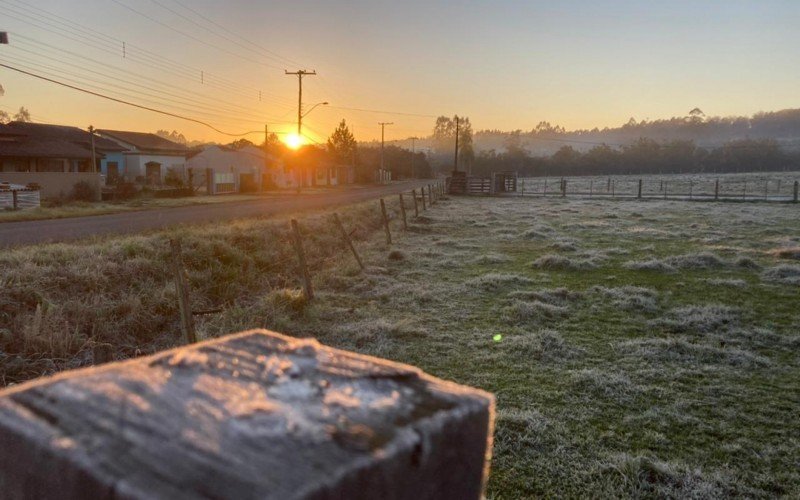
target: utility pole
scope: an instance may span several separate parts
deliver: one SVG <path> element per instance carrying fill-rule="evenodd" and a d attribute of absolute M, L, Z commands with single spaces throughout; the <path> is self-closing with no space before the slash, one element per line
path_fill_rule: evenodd
<path fill-rule="evenodd" d="M 91 138 L 92 163 L 92 172 L 95 173 L 97 172 L 96 167 L 96 161 L 95 138 L 95 131 L 94 127 L 90 125 L 88 128 Z"/>
<path fill-rule="evenodd" d="M 393 122 L 378 122 L 381 127 L 381 145 L 380 166 L 381 170 L 384 170 L 384 134 L 386 125 L 393 125 Z"/>
<path fill-rule="evenodd" d="M 293 75 L 298 77 L 299 90 L 298 95 L 298 109 L 297 132 L 298 136 L 302 137 L 301 127 L 302 119 L 302 81 L 304 76 L 309 75 L 315 75 L 317 74 L 315 70 L 309 71 L 303 70 L 299 70 L 294 72 L 290 72 L 285 69 L 285 75 Z"/>
<path fill-rule="evenodd" d="M 454 166 L 454 172 L 458 172 L 458 160 L 459 138 L 459 119 L 457 115 L 455 118 L 456 129 L 455 138 L 455 143 Z"/>

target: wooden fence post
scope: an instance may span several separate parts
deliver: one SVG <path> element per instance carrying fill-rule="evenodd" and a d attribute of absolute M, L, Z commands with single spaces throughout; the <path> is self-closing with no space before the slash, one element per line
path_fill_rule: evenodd
<path fill-rule="evenodd" d="M 11 191 L 12 197 L 12 209 L 17 211 L 18 207 L 18 191 L 14 190 Z"/>
<path fill-rule="evenodd" d="M 642 179 L 639 179 L 638 182 L 638 189 L 637 198 L 640 199 L 642 198 Z"/>
<path fill-rule="evenodd" d="M 304 293 L 306 300 L 313 300 L 313 289 L 302 243 L 302 239 L 296 219 L 291 219 L 291 225 L 293 241 L 298 258 L 300 269 L 304 282 Z"/>
<path fill-rule="evenodd" d="M 794 181 L 793 192 L 793 202 L 796 203 L 798 202 L 798 198 L 800 186 L 800 182 L 796 180 Z"/>
<path fill-rule="evenodd" d="M 768 180 L 765 180 L 764 198 L 765 201 L 768 200 Z"/>
<path fill-rule="evenodd" d="M 344 240 L 350 249 L 354 256 L 361 270 L 366 269 L 362 261 L 355 248 L 349 235 L 346 231 L 338 215 L 338 213 L 334 212 L 333 216 L 335 224 L 339 229 L 341 233 Z"/>
<path fill-rule="evenodd" d="M 403 194 L 401 193 L 400 192 L 399 196 L 401 212 L 403 222 L 403 226 L 406 231 L 408 229 L 407 222 L 406 213 Z"/>
<path fill-rule="evenodd" d="M 433 191 L 431 186 L 429 183 L 428 188 L 429 200 L 429 204 L 431 207 L 434 203 L 433 195 Z"/>
<path fill-rule="evenodd" d="M 181 328 L 185 342 L 189 344 L 197 342 L 188 287 L 188 278 L 183 265 L 181 243 L 176 239 L 170 239 L 170 245 L 172 253 L 172 265 L 178 299 L 181 324 Z"/>
<path fill-rule="evenodd" d="M 747 185 L 747 181 L 745 178 L 744 182 L 743 191 L 743 200 L 746 200 Z"/>
<path fill-rule="evenodd" d="M 418 206 L 416 191 L 414 188 L 412 191 L 412 195 L 414 203 L 414 210 L 415 218 L 419 217 L 419 213 Z"/>
<path fill-rule="evenodd" d="M 384 200 L 385 199 L 381 198 L 380 203 L 382 215 L 383 222 L 385 230 L 387 244 L 391 245 L 392 241 L 388 218 Z"/>
<path fill-rule="evenodd" d="M 612 180 L 611 185 L 612 198 L 615 198 L 615 181 L 613 181 Z"/>
<path fill-rule="evenodd" d="M 421 196 L 423 211 L 426 211 L 427 209 L 425 194 L 425 186 L 422 186 L 421 189 Z"/>
<path fill-rule="evenodd" d="M 714 199 L 716 202 L 719 198 L 719 179 L 716 179 L 715 184 L 715 190 Z"/>

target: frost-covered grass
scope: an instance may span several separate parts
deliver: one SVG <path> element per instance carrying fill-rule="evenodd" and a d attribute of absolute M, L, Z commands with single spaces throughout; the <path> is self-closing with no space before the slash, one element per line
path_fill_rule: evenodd
<path fill-rule="evenodd" d="M 318 297 L 308 304 L 302 297 L 284 219 L 245 222 L 70 245 L 51 245 L 9 252 L 0 257 L 0 373 L 7 382 L 91 362 L 90 349 L 97 342 L 113 344 L 120 359 L 172 345 L 179 341 L 174 289 L 169 278 L 165 237 L 177 233 L 186 241 L 187 266 L 198 308 L 224 307 L 222 314 L 197 318 L 200 335 L 205 338 L 250 327 L 267 327 L 298 336 L 313 336 L 330 345 L 416 365 L 433 375 L 489 390 L 497 395 L 497 418 L 488 498 L 574 497 L 800 497 L 800 423 L 797 412 L 800 389 L 800 267 L 790 251 L 800 243 L 800 207 L 787 204 L 738 204 L 560 199 L 453 198 L 441 201 L 403 232 L 396 217 L 392 223 L 394 246 L 386 246 L 375 204 L 355 206 L 342 213 L 368 268 L 362 274 L 322 213 L 299 216 L 309 238 L 307 251 Z"/>

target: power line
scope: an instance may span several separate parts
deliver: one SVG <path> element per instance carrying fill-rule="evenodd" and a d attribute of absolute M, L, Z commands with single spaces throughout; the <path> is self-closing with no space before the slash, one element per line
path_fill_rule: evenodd
<path fill-rule="evenodd" d="M 15 58 L 10 58 L 5 55 L 3 61 L 15 63 L 19 67 L 31 71 L 36 71 L 51 78 L 59 78 L 60 80 L 90 88 L 94 91 L 103 92 L 107 94 L 112 93 L 116 94 L 117 98 L 122 97 L 129 99 L 137 99 L 151 105 L 160 106 L 167 106 L 175 110 L 195 113 L 209 117 L 219 121 L 224 121 L 230 123 L 248 122 L 262 124 L 263 120 L 242 119 L 230 118 L 230 115 L 204 111 L 198 111 L 193 107 L 184 107 L 179 103 L 170 102 L 169 99 L 136 90 L 132 90 L 118 85 L 110 84 L 99 84 L 95 82 L 72 78 L 59 73 L 55 73 L 47 70 L 43 70 L 39 67 L 34 67 L 26 63 Z M 122 88 L 130 93 L 119 92 L 118 90 L 112 90 L 102 85 L 108 85 L 115 87 Z M 142 98 L 142 95 L 153 97 L 155 100 L 148 98 Z"/>
<path fill-rule="evenodd" d="M 288 62 L 289 60 L 270 51 L 265 50 L 266 54 L 245 45 L 238 41 L 214 31 L 179 12 L 165 5 L 157 0 L 150 0 L 160 7 L 174 14 L 198 27 L 215 35 L 246 50 L 253 52 L 263 57 L 266 57 L 282 63 Z M 176 2 L 182 7 L 194 13 L 212 24 L 221 28 L 225 31 L 229 31 L 215 22 L 200 14 L 196 11 L 187 7 L 179 2 Z"/>
<path fill-rule="evenodd" d="M 0 66 L 35 78 L 98 97 L 122 104 L 168 116 L 192 122 L 205 126 L 221 134 L 234 137 L 239 137 L 256 133 L 261 133 L 264 131 L 251 131 L 237 134 L 223 131 L 203 121 L 150 107 L 119 99 L 95 92 L 40 75 L 11 66 L 0 62 Z"/>
<path fill-rule="evenodd" d="M 157 24 L 194 41 L 213 48 L 216 50 L 232 55 L 241 59 L 258 65 L 280 69 L 278 66 L 255 60 L 236 52 L 228 50 L 187 33 L 144 13 L 133 8 L 127 5 L 120 0 L 110 0 L 128 10 Z"/>
<path fill-rule="evenodd" d="M 137 46 L 115 38 L 93 29 L 52 13 L 43 9 L 34 9 L 25 5 L 8 5 L 7 7 L 21 9 L 31 14 L 17 11 L 12 12 L 27 19 L 22 19 L 12 16 L 13 18 L 40 29 L 114 55 L 122 55 L 126 59 L 131 59 L 132 52 L 140 55 L 145 60 L 137 62 L 153 67 L 154 63 L 159 70 L 168 72 L 195 80 L 202 70 L 195 68 L 174 60 L 169 59 Z M 252 87 L 214 75 L 206 72 L 206 77 L 211 77 L 227 88 L 236 88 L 238 92 L 249 98 L 255 98 L 262 90 Z M 114 48 L 110 48 L 105 43 L 114 43 Z M 246 92 L 237 89 L 249 89 L 254 92 Z M 97 40 L 98 37 L 106 39 L 106 41 Z M 67 31 L 67 35 L 57 31 Z M 73 38 L 75 35 L 81 39 Z"/>
<path fill-rule="evenodd" d="M 96 79 L 79 73 L 75 73 L 65 69 L 49 65 L 36 61 L 27 60 L 21 62 L 17 59 L 11 61 L 22 65 L 34 64 L 45 69 L 85 80 L 92 84 L 108 86 L 122 90 L 136 93 L 142 95 L 164 100 L 170 99 L 181 104 L 186 104 L 218 114 L 236 114 L 240 116 L 251 117 L 253 122 L 261 123 L 265 120 L 263 116 L 247 111 L 232 109 L 239 106 L 233 105 L 229 108 L 215 106 L 201 100 L 160 89 L 134 81 L 130 82 L 136 84 L 137 88 L 131 88 L 111 82 Z M 39 56 L 60 63 L 60 60 L 18 47 L 17 50 Z M 111 78 L 106 73 L 82 67 L 83 71 L 105 78 Z M 164 97 L 140 90 L 143 89 L 168 96 Z M 6 55 L 3 57 L 11 59 L 13 56 Z M 245 110 L 248 108 L 240 107 Z"/>
<path fill-rule="evenodd" d="M 340 106 L 330 106 L 331 108 L 345 110 L 361 112 L 375 113 L 384 114 L 405 116 L 409 116 L 431 118 L 438 118 L 438 115 L 417 114 L 417 113 L 402 112 L 379 110 L 368 109 L 362 108 L 356 108 Z"/>
<path fill-rule="evenodd" d="M 287 58 L 251 41 L 246 38 L 242 37 L 211 19 L 205 16 L 201 13 L 178 0 L 172 0 L 185 9 L 195 14 L 201 18 L 216 26 L 235 37 L 270 54 L 271 54 L 287 63 L 294 65 L 302 66 L 304 65 L 291 59 Z"/>

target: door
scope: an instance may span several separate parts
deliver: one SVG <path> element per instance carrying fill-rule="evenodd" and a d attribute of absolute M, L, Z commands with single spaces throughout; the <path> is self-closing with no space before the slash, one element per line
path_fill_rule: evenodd
<path fill-rule="evenodd" d="M 161 164 L 157 162 L 148 162 L 145 164 L 146 168 L 146 184 L 151 185 L 161 185 Z"/>
<path fill-rule="evenodd" d="M 106 184 L 112 185 L 117 183 L 119 180 L 119 169 L 118 162 L 107 162 L 107 173 Z"/>

